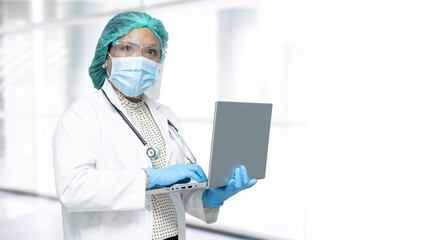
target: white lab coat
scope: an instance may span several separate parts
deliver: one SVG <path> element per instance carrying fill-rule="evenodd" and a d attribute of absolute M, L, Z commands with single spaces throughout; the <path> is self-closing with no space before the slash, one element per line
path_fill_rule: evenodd
<path fill-rule="evenodd" d="M 151 198 L 145 194 L 146 180 L 146 174 L 141 168 L 151 167 L 151 163 L 145 153 L 146 149 L 135 134 L 111 105 L 100 90 L 75 102 L 59 119 L 53 138 L 54 167 L 56 182 L 57 195 L 62 205 L 63 226 L 65 239 L 124 239 L 128 240 L 137 239 L 151 239 L 153 219 Z M 185 211 L 207 223 L 212 223 L 216 221 L 219 209 L 204 209 L 201 197 L 204 190 L 170 193 L 177 210 L 179 234 L 179 239 L 185 239 Z M 180 131 L 180 126 L 173 112 L 168 108 L 144 96 L 145 101 L 164 138 L 166 146 L 166 161 L 168 166 L 184 162 L 183 155 L 169 135 L 167 119 L 169 119 Z M 111 102 L 126 114 L 110 83 L 106 80 L 103 87 Z"/>

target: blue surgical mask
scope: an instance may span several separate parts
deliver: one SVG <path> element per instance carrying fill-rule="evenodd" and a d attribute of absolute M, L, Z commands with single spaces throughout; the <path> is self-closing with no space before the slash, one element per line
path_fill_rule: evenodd
<path fill-rule="evenodd" d="M 115 58 L 110 55 L 112 63 L 111 74 L 108 80 L 111 80 L 115 86 L 120 92 L 129 97 L 137 97 L 143 93 L 151 86 L 156 82 L 159 70 L 160 64 L 147 58 L 143 57 L 123 57 Z"/>

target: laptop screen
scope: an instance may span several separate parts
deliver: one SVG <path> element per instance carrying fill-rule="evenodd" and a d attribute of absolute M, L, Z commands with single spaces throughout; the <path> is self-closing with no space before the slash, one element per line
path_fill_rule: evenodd
<path fill-rule="evenodd" d="M 227 179 L 231 178 L 235 167 L 242 165 L 246 166 L 250 178 L 262 179 L 265 177 L 270 128 L 271 122 L 272 104 L 266 103 L 225 102 L 223 101 L 216 102 L 211 150 L 211 154 L 209 174 L 209 188 L 225 186 Z"/>

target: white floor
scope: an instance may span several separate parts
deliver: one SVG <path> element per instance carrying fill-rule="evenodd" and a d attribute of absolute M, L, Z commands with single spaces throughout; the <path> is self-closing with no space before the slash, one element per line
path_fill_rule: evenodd
<path fill-rule="evenodd" d="M 33 240 L 50 239 L 48 240 L 62 239 L 62 230 L 60 206 L 59 201 L 44 198 L 18 194 L 2 191 L 0 191 L 0 239 L 5 240 L 31 239 Z M 187 239 L 220 240 L 231 240 L 248 239 L 246 238 L 240 238 L 212 232 L 190 227 L 187 227 Z"/>

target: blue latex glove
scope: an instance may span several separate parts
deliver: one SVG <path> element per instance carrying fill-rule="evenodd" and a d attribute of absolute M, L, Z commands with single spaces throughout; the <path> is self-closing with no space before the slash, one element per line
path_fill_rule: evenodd
<path fill-rule="evenodd" d="M 172 185 L 176 183 L 189 182 L 191 178 L 198 182 L 207 182 L 207 178 L 204 172 L 200 166 L 196 164 L 179 164 L 157 169 L 149 168 L 142 168 L 147 174 L 149 178 L 148 182 L 149 186 L 148 188 L 151 188 L 157 185 L 162 186 L 168 186 Z"/>
<path fill-rule="evenodd" d="M 202 200 L 206 208 L 212 209 L 217 208 L 223 205 L 224 201 L 230 197 L 243 190 L 251 187 L 257 183 L 257 179 L 249 179 L 247 172 L 246 166 L 242 166 L 234 169 L 234 175 L 233 179 L 229 180 L 226 186 L 212 189 L 205 190 L 202 196 Z"/>

